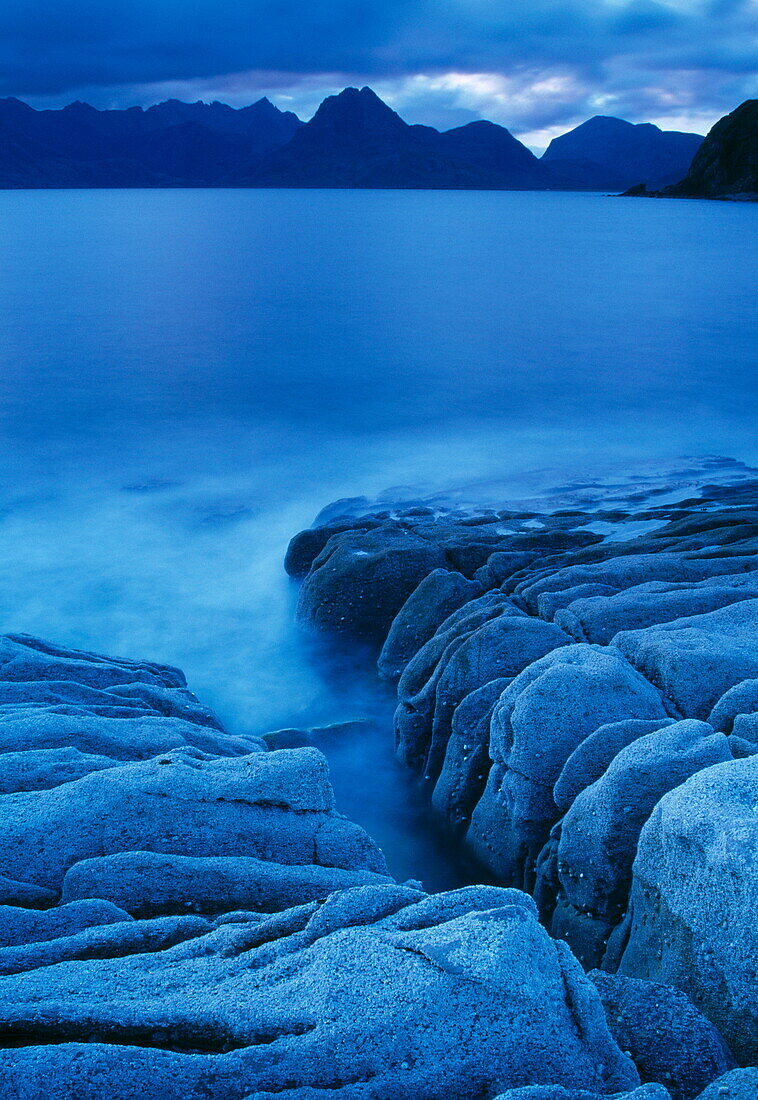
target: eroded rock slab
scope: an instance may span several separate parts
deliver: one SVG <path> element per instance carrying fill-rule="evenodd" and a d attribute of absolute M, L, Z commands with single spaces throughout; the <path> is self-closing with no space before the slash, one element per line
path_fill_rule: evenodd
<path fill-rule="evenodd" d="M 383 873 L 386 869 L 382 855 L 361 829 L 335 813 L 326 760 L 316 750 L 305 748 L 231 758 L 210 758 L 174 751 L 149 761 L 126 764 L 91 774 L 55 789 L 0 795 L 0 872 L 59 892 L 68 869 L 79 861 L 118 852 L 143 850 L 193 856 L 238 855 L 292 864 L 317 863 L 332 867 L 357 868 Z"/>
<path fill-rule="evenodd" d="M 355 889 L 261 922 L 228 924 L 160 953 L 56 965 L 0 979 L 0 1030 L 7 1043 L 24 1043 L 21 1049 L 0 1050 L 0 1066 L 6 1087 L 19 1100 L 65 1097 L 75 1077 L 79 1100 L 99 1100 L 105 1077 L 112 1100 L 134 1096 L 139 1083 L 164 1100 L 210 1097 L 314 1096 L 322 1093 L 404 1100 L 466 1100 L 494 1094 L 504 1086 L 546 1082 L 608 1094 L 637 1086 L 638 1073 L 611 1037 L 598 995 L 564 945 L 554 944 L 539 924 L 532 904 L 523 894 L 495 888 L 478 888 L 430 898 L 392 886 Z"/>

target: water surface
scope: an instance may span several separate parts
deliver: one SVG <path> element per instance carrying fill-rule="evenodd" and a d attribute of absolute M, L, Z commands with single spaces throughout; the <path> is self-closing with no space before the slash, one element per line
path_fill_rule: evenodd
<path fill-rule="evenodd" d="M 232 730 L 254 731 L 343 720 L 370 711 L 386 724 L 387 702 L 367 676 L 338 681 L 315 664 L 291 624 L 293 592 L 280 567 L 288 538 L 333 498 L 362 494 L 434 492 L 465 485 L 468 498 L 524 499 L 563 481 L 569 496 L 600 476 L 610 485 L 639 468 L 663 472 L 685 455 L 716 454 L 756 462 L 755 207 L 745 204 L 614 199 L 598 195 L 527 193 L 192 191 L 0 192 L 0 449 L 4 474 L 0 499 L 0 629 L 36 633 L 66 644 L 176 663 Z M 385 846 L 394 870 L 445 885 L 451 872 L 413 797 L 412 783 L 391 761 L 390 739 L 368 737 L 330 752 L 340 807 L 365 822 Z"/>

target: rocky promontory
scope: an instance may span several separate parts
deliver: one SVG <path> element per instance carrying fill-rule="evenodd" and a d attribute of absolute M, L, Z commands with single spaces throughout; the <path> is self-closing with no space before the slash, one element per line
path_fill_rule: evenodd
<path fill-rule="evenodd" d="M 377 647 L 379 676 L 397 682 L 396 754 L 420 775 L 419 797 L 427 797 L 450 831 L 464 841 L 501 884 L 530 894 L 551 937 L 566 943 L 587 971 L 599 967 L 609 998 L 644 996 L 680 999 L 707 1019 L 742 1066 L 758 1062 L 758 943 L 753 916 L 758 894 L 758 482 L 729 485 L 704 487 L 697 495 L 672 503 L 625 509 L 467 512 L 419 506 L 341 516 L 334 505 L 325 523 L 294 538 L 286 561 L 291 574 L 302 577 L 297 613 L 302 624 Z M 660 1075 L 644 1079 L 672 1085 Z"/>
<path fill-rule="evenodd" d="M 752 201 L 758 200 L 758 99 L 746 101 L 729 114 L 720 119 L 709 132 L 696 152 L 686 175 L 678 182 L 661 190 L 655 191 L 642 182 L 626 191 L 624 195 L 642 197 L 673 197 Z"/>
<path fill-rule="evenodd" d="M 758 199 L 758 99 L 746 101 L 728 115 L 719 120 L 708 134 L 694 157 L 688 173 L 682 181 L 668 190 L 671 195 L 687 197 L 724 198 L 747 198 Z"/>
<path fill-rule="evenodd" d="M 294 538 L 286 563 L 300 582 L 300 622 L 378 657 L 381 677 L 398 683 L 395 745 L 452 836 L 462 837 L 498 881 L 429 895 L 419 881 L 395 882 L 372 838 L 337 811 L 325 757 L 315 747 L 269 748 L 279 741 L 229 734 L 172 667 L 75 651 L 20 634 L 0 638 L 0 1066 L 4 1096 L 21 1100 L 262 1100 L 269 1097 L 393 1100 L 667 1100 L 756 1100 L 758 1047 L 755 909 L 758 898 L 758 685 L 757 484 L 746 482 L 633 512 L 617 507 L 543 512 L 334 506 L 321 524 Z"/>

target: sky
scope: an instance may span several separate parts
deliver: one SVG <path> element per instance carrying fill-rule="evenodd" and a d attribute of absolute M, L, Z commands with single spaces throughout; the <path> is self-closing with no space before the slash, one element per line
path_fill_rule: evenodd
<path fill-rule="evenodd" d="M 446 128 L 484 117 L 505 125 L 532 147 L 544 147 L 552 137 L 598 113 L 702 133 L 743 100 L 758 95 L 758 0 L 33 0 L 0 0 L 0 95 L 15 95 L 37 106 L 60 106 L 79 98 L 99 107 L 147 105 L 172 96 L 191 101 L 218 99 L 241 107 L 264 94 L 307 120 L 324 97 L 350 85 L 370 85 L 408 121 Z"/>

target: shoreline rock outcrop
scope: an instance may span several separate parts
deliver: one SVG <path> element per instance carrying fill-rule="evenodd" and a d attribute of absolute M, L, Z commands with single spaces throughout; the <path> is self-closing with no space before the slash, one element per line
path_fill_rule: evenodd
<path fill-rule="evenodd" d="M 295 546 L 320 546 L 304 578 L 305 591 L 317 591 L 332 548 L 369 538 L 376 554 L 401 538 L 431 544 L 428 560 L 444 555 L 406 598 L 389 626 L 376 620 L 380 675 L 399 684 L 395 731 L 398 756 L 424 780 L 420 793 L 502 884 L 532 893 L 546 929 L 569 945 L 585 967 L 661 983 L 686 996 L 722 1034 L 742 1065 L 758 1062 L 755 908 L 758 902 L 758 481 L 730 486 L 705 486 L 687 499 L 643 508 L 546 513 L 434 511 L 418 506 L 375 514 L 363 500 L 349 535 L 350 510 L 328 509 L 326 526 L 296 538 Z M 380 577 L 368 569 L 360 580 L 361 558 L 352 556 L 352 584 L 362 584 L 366 605 L 388 606 Z M 404 591 L 394 578 L 389 584 L 396 604 Z"/>
<path fill-rule="evenodd" d="M 387 873 L 382 853 L 362 829 L 337 813 L 324 755 L 310 745 L 269 750 L 265 741 L 227 735 L 174 669 L 61 649 L 29 637 L 0 638 L 0 800 L 0 1070 L 8 1100 L 241 1100 L 286 1094 L 295 1100 L 323 1096 L 401 1100 L 493 1097 L 505 1087 L 557 1082 L 570 1091 L 587 1084 L 602 1096 L 636 1088 L 640 1075 L 611 1035 L 600 997 L 566 946 L 551 939 L 527 895 L 507 888 L 481 886 L 428 896 L 416 882 L 398 886 Z"/>
<path fill-rule="evenodd" d="M 647 509 L 648 532 L 637 536 L 640 512 L 487 513 L 481 516 L 420 507 L 376 517 L 329 515 L 324 528 L 295 539 L 294 573 L 304 572 L 300 620 L 378 657 L 383 677 L 398 681 L 397 751 L 420 776 L 419 792 L 501 881 L 428 895 L 419 882 L 395 883 L 374 840 L 336 810 L 325 757 L 297 730 L 262 739 L 227 734 L 174 668 L 71 651 L 23 635 L 0 637 L 0 1074 L 9 1100 L 260 1100 L 285 1094 L 293 1100 L 340 1095 L 347 1100 L 670 1100 L 755 1099 L 758 1035 L 755 909 L 758 904 L 758 673 L 755 666 L 758 487 L 742 485 Z"/>

